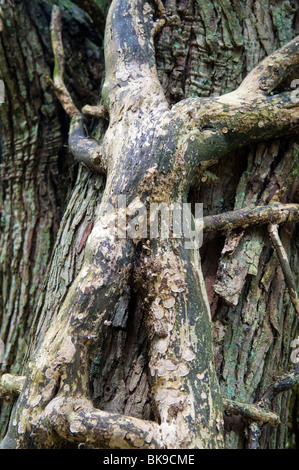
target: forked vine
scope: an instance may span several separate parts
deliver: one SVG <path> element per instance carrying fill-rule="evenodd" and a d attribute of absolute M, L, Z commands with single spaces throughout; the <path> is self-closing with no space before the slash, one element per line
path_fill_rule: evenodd
<path fill-rule="evenodd" d="M 170 208 L 173 204 L 186 202 L 198 168 L 221 160 L 224 165 L 227 151 L 260 141 L 287 135 L 299 130 L 299 105 L 292 100 L 291 92 L 276 92 L 279 85 L 299 63 L 299 36 L 260 63 L 234 92 L 213 98 L 188 98 L 170 107 L 158 78 L 155 60 L 154 34 L 168 21 L 161 1 L 131 0 L 113 0 L 107 18 L 105 38 L 105 80 L 99 106 L 87 106 L 81 111 L 75 106 L 63 80 L 64 60 L 61 31 L 61 10 L 53 8 L 51 30 L 55 62 L 54 78 L 49 80 L 70 119 L 69 147 L 75 158 L 93 171 L 107 176 L 100 210 L 86 244 L 83 266 L 28 366 L 28 375 L 14 385 L 10 376 L 2 377 L 3 394 L 15 391 L 19 396 L 3 447 L 18 447 L 55 448 L 67 443 L 79 445 L 83 443 L 99 448 L 223 448 L 223 410 L 241 413 L 254 423 L 276 425 L 280 419 L 267 408 L 271 401 L 248 405 L 225 400 L 221 395 L 214 364 L 211 316 L 197 247 L 186 247 L 187 237 L 162 239 L 118 237 L 110 228 L 115 224 L 115 216 L 104 210 L 108 206 L 116 206 L 119 197 L 125 196 L 127 222 L 133 221 L 140 207 L 166 203 Z M 116 307 L 127 293 L 128 282 L 131 290 L 142 298 L 149 344 L 148 358 L 149 378 L 153 403 L 153 421 L 96 409 L 90 399 L 89 382 L 89 357 L 97 349 L 98 339 L 115 323 Z M 271 224 L 270 234 L 284 265 L 284 271 L 295 309 L 298 315 L 298 299 L 290 271 L 273 225 L 290 220 L 299 222 L 298 204 L 269 206 L 204 218 L 204 230 L 231 230 L 253 224 Z M 109 126 L 99 142 L 91 139 L 86 135 L 85 116 L 109 119 Z M 293 385 L 299 378 L 296 370 L 291 377 Z M 20 381 L 24 384 L 20 392 Z"/>

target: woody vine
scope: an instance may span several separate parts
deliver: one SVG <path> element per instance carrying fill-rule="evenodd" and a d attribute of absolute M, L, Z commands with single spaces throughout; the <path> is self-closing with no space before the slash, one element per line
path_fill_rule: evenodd
<path fill-rule="evenodd" d="M 2 395 L 17 393 L 19 397 L 12 416 L 8 432 L 2 444 L 3 448 L 58 448 L 68 443 L 74 445 L 86 444 L 98 448 L 223 448 L 223 412 L 238 413 L 249 419 L 249 447 L 257 447 L 261 427 L 265 425 L 277 426 L 280 418 L 271 411 L 271 403 L 276 394 L 293 387 L 298 381 L 298 367 L 287 373 L 279 380 L 254 404 L 239 403 L 222 397 L 214 365 L 211 316 L 198 251 L 185 248 L 185 239 L 137 239 L 119 238 L 113 233 L 103 237 L 102 227 L 111 224 L 110 214 L 100 210 L 86 243 L 83 265 L 44 337 L 29 361 L 25 377 L 15 377 L 5 373 L 1 380 Z M 55 66 L 53 78 L 47 78 L 70 119 L 69 146 L 74 157 L 92 171 L 106 176 L 106 184 L 101 205 L 114 204 L 119 196 L 126 195 L 128 205 L 127 217 L 133 219 L 140 204 L 185 203 L 197 174 L 219 160 L 225 164 L 225 155 L 230 150 L 275 137 L 285 136 L 298 130 L 299 122 L 298 104 L 292 100 L 291 92 L 278 92 L 279 85 L 299 64 L 299 41 L 298 37 L 264 60 L 251 72 L 234 92 L 214 98 L 192 98 L 183 100 L 172 106 L 168 103 L 156 73 L 154 35 L 170 21 L 160 1 L 150 2 L 139 0 L 113 0 L 107 18 L 105 38 L 105 79 L 99 106 L 86 106 L 81 111 L 77 109 L 64 83 L 64 57 L 60 8 L 53 7 L 51 29 Z M 126 324 L 127 309 L 120 311 L 119 306 L 128 303 L 134 293 L 142 299 L 148 342 L 148 366 L 152 400 L 152 420 L 146 420 L 95 407 L 90 396 L 89 358 L 95 355 L 103 340 L 108 341 L 110 330 Z M 295 282 L 279 237 L 277 225 L 286 221 L 299 222 L 298 204 L 278 204 L 204 218 L 203 230 L 230 230 L 255 224 L 266 225 L 281 264 L 295 314 L 299 315 L 299 305 Z M 86 117 L 107 120 L 107 128 L 97 141 L 88 137 Z"/>

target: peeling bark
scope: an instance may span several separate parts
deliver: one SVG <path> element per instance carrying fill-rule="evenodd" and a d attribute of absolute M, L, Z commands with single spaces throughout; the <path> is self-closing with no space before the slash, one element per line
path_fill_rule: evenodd
<path fill-rule="evenodd" d="M 186 202 L 197 171 L 215 163 L 232 149 L 264 139 L 280 136 L 291 128 L 298 128 L 298 108 L 290 103 L 290 94 L 269 95 L 281 74 L 269 74 L 269 60 L 277 60 L 279 64 L 297 64 L 296 54 L 298 38 L 254 69 L 251 79 L 256 85 L 245 99 L 246 79 L 236 91 L 218 98 L 189 98 L 170 107 L 157 75 L 153 34 L 156 30 L 153 4 L 149 2 L 113 0 L 107 20 L 105 42 L 106 74 L 102 95 L 103 102 L 109 113 L 109 126 L 102 138 L 98 164 L 107 171 L 106 185 L 90 225 L 85 225 L 86 234 L 81 234 L 78 251 L 84 246 L 84 254 L 50 322 L 45 314 L 41 316 L 40 325 L 44 332 L 39 338 L 27 368 L 27 379 L 14 411 L 3 447 L 58 447 L 86 442 L 96 447 L 120 448 L 215 448 L 223 446 L 223 404 L 214 361 L 211 314 L 197 249 L 186 249 L 186 239 L 153 240 L 147 236 L 119 239 L 111 229 L 115 223 L 113 216 L 105 210 L 109 204 L 115 207 L 119 196 L 126 196 L 128 221 L 132 222 L 142 204 Z M 130 336 L 123 331 L 129 326 L 129 304 L 135 299 L 136 318 L 146 324 L 148 358 L 132 347 L 130 358 L 148 360 L 149 384 L 153 398 L 151 408 L 144 419 L 95 408 L 104 401 L 100 391 L 94 402 L 95 395 L 90 388 L 90 358 L 99 363 L 108 352 L 105 340 L 112 337 L 123 345 Z M 244 372 L 249 382 L 257 384 L 256 375 L 263 371 L 254 368 L 264 360 L 274 336 L 266 318 L 259 326 L 257 315 L 261 286 L 268 282 L 259 262 L 263 249 L 260 245 L 260 234 L 257 230 L 256 237 L 240 237 L 233 247 L 243 251 L 244 276 L 238 290 L 241 295 L 248 271 L 259 278 L 250 293 L 251 301 L 226 330 L 223 349 L 227 348 L 222 373 L 223 388 L 232 399 Z M 246 345 L 238 351 L 227 345 L 238 345 L 241 338 L 256 350 L 256 359 L 246 366 Z M 239 328 L 232 329 L 239 320 L 248 326 L 247 337 L 241 337 Z M 230 370 L 238 361 L 239 354 L 240 364 L 235 382 Z M 243 43 L 234 29 L 234 43 L 238 48 Z M 118 396 L 117 402 L 123 412 L 125 399 Z M 75 144 L 80 159 L 86 150 Z M 203 15 L 207 19 L 204 3 L 198 2 Z M 252 399 L 248 390 L 244 390 L 245 398 Z M 213 37 L 207 37 L 207 42 L 213 46 Z M 222 277 L 222 285 L 227 292 L 227 285 Z"/>

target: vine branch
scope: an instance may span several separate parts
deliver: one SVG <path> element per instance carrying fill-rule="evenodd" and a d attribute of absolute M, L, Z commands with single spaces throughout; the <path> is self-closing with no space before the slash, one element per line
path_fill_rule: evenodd
<path fill-rule="evenodd" d="M 268 231 L 273 245 L 277 254 L 282 270 L 284 274 L 285 281 L 289 291 L 290 297 L 296 313 L 296 314 L 299 319 L 299 299 L 296 290 L 296 285 L 295 281 L 288 259 L 287 254 L 280 239 L 278 231 L 278 225 L 269 224 Z"/>
<path fill-rule="evenodd" d="M 257 206 L 253 208 L 246 208 L 215 215 L 209 216 L 203 218 L 203 228 L 204 232 L 217 231 L 231 231 L 241 227 L 245 228 L 252 225 L 259 225 L 271 223 L 275 223 L 278 224 L 286 222 L 299 222 L 299 204 L 285 204 L 278 203 L 268 206 Z"/>
<path fill-rule="evenodd" d="M 9 399 L 13 396 L 18 395 L 19 395 L 24 385 L 26 378 L 25 376 L 19 376 L 11 374 L 6 373 L 1 376 L 0 383 L 0 398 Z"/>
<path fill-rule="evenodd" d="M 269 406 L 277 395 L 281 393 L 289 390 L 295 386 L 299 383 L 299 363 L 297 363 L 296 367 L 290 372 L 284 375 L 270 385 L 264 393 L 258 403 L 258 406 L 263 407 Z"/>
<path fill-rule="evenodd" d="M 242 415 L 250 421 L 249 428 L 248 449 L 258 449 L 258 442 L 261 435 L 261 430 L 262 426 L 267 425 L 274 427 L 280 424 L 279 415 L 268 410 L 277 395 L 285 391 L 288 391 L 299 383 L 299 363 L 293 370 L 272 383 L 264 393 L 259 401 L 254 404 L 242 403 L 235 401 L 236 400 L 223 399 L 224 408 L 226 412 Z"/>
<path fill-rule="evenodd" d="M 67 415 L 67 426 L 65 430 L 69 435 L 68 437 L 70 441 L 81 442 L 86 442 L 86 431 L 88 435 L 88 443 L 98 448 L 108 447 L 112 449 L 118 448 L 127 449 L 136 449 L 163 448 L 163 443 L 161 437 L 160 425 L 154 422 L 120 414 L 115 412 L 107 412 L 94 408 L 90 402 L 84 398 L 76 402 L 71 404 L 71 410 Z M 52 427 L 56 428 L 55 418 Z M 63 430 L 58 428 L 57 433 Z"/>
<path fill-rule="evenodd" d="M 95 140 L 87 137 L 83 114 L 77 108 L 64 82 L 63 76 L 65 69 L 65 64 L 64 51 L 62 39 L 62 14 L 61 10 L 58 6 L 54 5 L 52 10 L 50 30 L 51 30 L 51 40 L 55 63 L 53 75 L 53 80 L 46 76 L 47 81 L 52 87 L 63 108 L 71 120 L 69 135 L 69 149 L 76 159 L 90 170 L 102 174 L 106 174 L 107 164 L 105 160 L 102 146 L 98 144 Z"/>
<path fill-rule="evenodd" d="M 189 98 L 178 103 L 172 108 L 181 116 L 185 116 L 186 132 L 194 143 L 186 145 L 195 169 L 203 162 L 212 157 L 219 158 L 237 148 L 264 140 L 291 135 L 299 129 L 299 114 L 297 101 L 292 99 L 292 92 L 272 93 L 276 86 L 289 74 L 290 70 L 298 66 L 299 62 L 299 36 L 282 48 L 261 62 L 248 76 L 235 91 L 215 98 Z"/>
<path fill-rule="evenodd" d="M 224 409 L 228 412 L 235 414 L 240 414 L 246 418 L 260 423 L 267 424 L 275 428 L 280 422 L 278 415 L 272 412 L 263 409 L 255 404 L 241 403 L 234 400 L 223 399 Z"/>
<path fill-rule="evenodd" d="M 54 57 L 54 65 L 53 80 L 47 77 L 47 81 L 50 83 L 54 90 L 56 95 L 68 116 L 71 118 L 81 113 L 75 105 L 70 94 L 67 89 L 63 79 L 65 68 L 64 50 L 62 40 L 62 14 L 61 10 L 58 6 L 54 5 L 52 11 L 50 28 L 51 34 L 51 40 Z"/>
<path fill-rule="evenodd" d="M 282 82 L 284 78 L 290 74 L 294 68 L 298 67 L 299 61 L 299 38 L 297 35 L 294 39 L 277 51 L 265 58 L 262 63 L 252 70 L 241 84 L 240 88 L 243 89 L 245 94 L 249 91 L 255 93 L 261 92 L 269 94 L 271 92 Z"/>

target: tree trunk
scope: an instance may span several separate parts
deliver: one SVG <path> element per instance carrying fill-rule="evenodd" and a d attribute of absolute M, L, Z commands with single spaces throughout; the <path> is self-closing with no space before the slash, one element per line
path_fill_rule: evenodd
<path fill-rule="evenodd" d="M 21 373 L 24 358 L 30 337 L 28 331 L 33 331 L 39 317 L 36 313 L 45 296 L 43 288 L 46 284 L 45 276 L 51 261 L 52 251 L 63 212 L 76 178 L 77 169 L 66 147 L 68 123 L 59 103 L 47 85 L 45 77 L 52 75 L 53 59 L 49 27 L 52 6 L 55 2 L 17 2 L 13 4 L 5 2 L 2 6 L 1 21 L 0 62 L 0 77 L 5 83 L 5 103 L 0 106 L 1 120 L 1 182 L 0 189 L 1 231 L 0 304 L 1 338 L 5 345 L 5 361 L 2 365 L 2 372 Z M 102 76 L 103 68 L 101 42 L 96 33 L 90 29 L 90 21 L 85 13 L 73 5 L 71 11 L 65 10 L 64 16 L 69 34 L 65 38 L 65 47 L 71 57 L 67 72 L 77 102 L 96 99 L 98 83 Z M 5 431 L 10 407 L 8 403 L 1 401 L 1 436 Z M 65 283 L 71 275 L 70 257 L 65 268 Z M 81 70 L 78 66 L 82 59 L 86 61 L 87 67 Z M 63 250 L 69 250 L 69 245 L 65 242 L 59 247 Z M 79 30 L 84 36 L 84 45 L 78 34 Z M 53 288 L 59 291 L 59 283 Z"/>
<path fill-rule="evenodd" d="M 233 91 L 261 60 L 291 40 L 296 33 L 298 2 L 234 2 L 169 0 L 164 3 L 169 20 L 152 43 L 154 2 L 114 2 L 107 20 L 105 51 L 106 76 L 102 96 L 111 121 L 100 120 L 89 129 L 106 154 L 107 177 L 87 172 L 85 168 L 77 169 L 65 147 L 68 129 L 64 113 L 43 76 L 52 76 L 53 63 L 49 29 L 52 1 L 3 4 L 1 16 L 0 70 L 6 87 L 6 103 L 0 107 L 2 148 L 1 185 L 2 224 L 1 239 L 1 336 L 7 349 L 3 371 L 26 376 L 26 382 L 13 411 L 3 447 L 74 447 L 85 444 L 97 447 L 246 448 L 250 439 L 250 420 L 240 416 L 223 413 L 222 398 L 249 404 L 258 402 L 273 381 L 288 370 L 297 324 L 281 267 L 264 226 L 205 235 L 199 262 L 198 249 L 186 248 L 187 239 L 154 239 L 136 235 L 136 225 L 143 226 L 141 209 L 149 204 L 203 202 L 205 216 L 235 209 L 298 201 L 298 145 L 292 140 L 277 140 L 285 131 L 268 130 L 267 118 L 258 111 L 253 121 L 263 122 L 261 135 L 252 122 L 254 135 L 244 139 L 240 116 L 233 123 L 246 145 L 221 139 L 216 146 L 193 130 L 199 112 L 196 97 L 205 97 L 200 106 L 215 107 L 210 119 L 216 129 L 225 104 L 208 98 Z M 93 24 L 83 10 L 69 2 L 63 9 L 63 39 L 66 61 L 65 81 L 78 107 L 96 101 L 103 69 L 100 19 Z M 287 445 L 289 391 L 276 397 L 271 410 L 278 414 L 282 423 L 273 429 L 263 425 L 259 445 L 263 448 L 281 448 Z M 298 227 L 290 221 L 282 226 L 280 233 L 295 277 L 298 281 Z M 136 237 L 116 238 L 111 230 L 116 222 L 108 208 L 116 207 L 124 195 L 129 224 Z M 2 401 L 2 436 L 6 433 L 12 402 Z M 199 132 L 211 132 L 203 118 Z M 281 84 L 281 91 L 289 86 L 289 81 Z M 198 169 L 197 153 L 203 156 Z M 17 25 L 23 25 L 17 39 Z M 191 102 L 193 117 L 187 113 Z"/>

